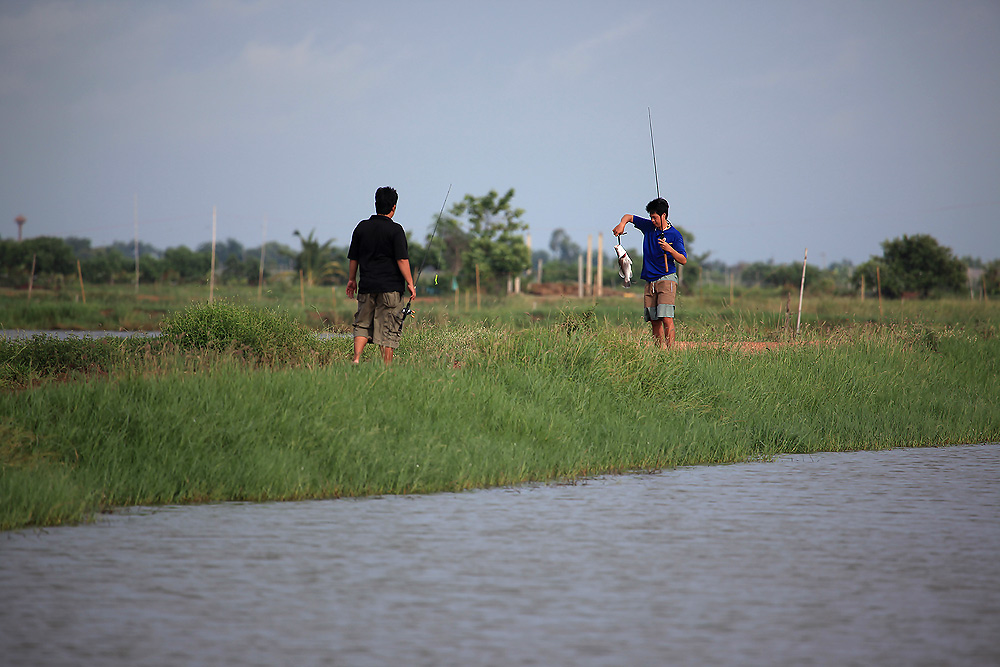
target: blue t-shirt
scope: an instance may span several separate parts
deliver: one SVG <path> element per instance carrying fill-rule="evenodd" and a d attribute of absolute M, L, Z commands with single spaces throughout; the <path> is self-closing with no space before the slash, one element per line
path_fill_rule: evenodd
<path fill-rule="evenodd" d="M 644 234 L 643 245 L 643 264 L 641 274 L 641 278 L 649 282 L 655 281 L 668 275 L 677 272 L 673 256 L 659 246 L 658 239 L 662 237 L 678 252 L 687 257 L 683 238 L 679 231 L 671 225 L 667 230 L 657 230 L 651 220 L 633 215 L 633 225 Z"/>

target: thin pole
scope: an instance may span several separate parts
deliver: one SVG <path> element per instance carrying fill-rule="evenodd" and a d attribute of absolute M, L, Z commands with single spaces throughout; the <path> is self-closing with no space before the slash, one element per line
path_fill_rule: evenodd
<path fill-rule="evenodd" d="M 134 249 L 135 271 L 135 293 L 138 294 L 139 288 L 139 279 L 140 275 L 139 262 L 139 250 L 138 229 L 137 206 L 137 194 L 134 194 Z"/>
<path fill-rule="evenodd" d="M 798 338 L 801 320 L 801 316 L 806 268 L 808 250 L 806 247 L 803 263 L 802 276 L 800 286 L 800 292 L 797 323 L 796 330 L 796 338 Z"/>
<path fill-rule="evenodd" d="M 583 258 L 583 254 L 578 254 L 578 297 L 583 299 L 584 293 L 584 277 Z"/>
<path fill-rule="evenodd" d="M 213 303 L 214 295 L 216 256 L 216 241 L 217 219 L 217 214 L 216 207 L 213 205 L 212 220 L 212 246 L 211 259 L 210 282 L 210 289 L 209 304 Z"/>
<path fill-rule="evenodd" d="M 33 278 L 35 270 L 36 265 L 36 261 L 37 255 L 33 253 L 32 265 L 31 272 L 29 276 L 28 297 L 28 303 L 30 303 L 32 297 L 33 283 Z"/>
<path fill-rule="evenodd" d="M 81 291 L 82 300 L 85 305 L 86 299 L 85 295 L 84 284 L 82 276 L 82 271 L 81 264 L 80 260 L 77 260 L 78 272 L 79 279 Z"/>
<path fill-rule="evenodd" d="M 477 310 L 481 310 L 480 278 L 480 270 L 478 262 L 475 267 L 476 279 Z"/>
<path fill-rule="evenodd" d="M 656 165 L 655 151 L 655 147 L 653 139 L 653 130 L 651 120 L 651 111 L 649 107 L 647 108 L 649 123 L 651 146 L 654 170 L 654 176 L 656 183 L 656 188 L 657 198 L 661 197 L 660 196 L 658 184 L 658 177 Z"/>
<path fill-rule="evenodd" d="M 603 296 L 603 236 L 598 234 L 597 265 L 596 288 L 596 296 L 599 298 Z"/>
<path fill-rule="evenodd" d="M 593 263 L 592 253 L 593 245 L 593 235 L 589 234 L 587 238 L 587 248 L 586 271 L 586 291 L 589 295 L 593 295 L 593 271 L 592 267 Z"/>
<path fill-rule="evenodd" d="M 882 299 L 880 281 L 880 268 L 876 265 L 877 290 L 878 294 L 879 311 L 881 320 L 883 315 L 882 306 Z"/>
<path fill-rule="evenodd" d="M 264 265 L 266 240 L 267 217 L 265 214 L 262 229 L 262 239 L 258 281 L 258 301 L 262 300 L 262 291 L 264 279 Z"/>

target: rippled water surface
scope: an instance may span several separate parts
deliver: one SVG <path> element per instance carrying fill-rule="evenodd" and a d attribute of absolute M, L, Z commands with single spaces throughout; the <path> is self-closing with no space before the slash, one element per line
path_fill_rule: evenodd
<path fill-rule="evenodd" d="M 784 457 L 772 462 L 677 469 L 654 474 L 602 478 L 581 483 L 426 496 L 267 504 L 231 504 L 134 510 L 103 517 L 94 525 L 0 534 L 0 660 L 3 664 L 406 665 L 913 664 L 999 664 L 1000 656 L 1000 444 L 957 447 Z"/>

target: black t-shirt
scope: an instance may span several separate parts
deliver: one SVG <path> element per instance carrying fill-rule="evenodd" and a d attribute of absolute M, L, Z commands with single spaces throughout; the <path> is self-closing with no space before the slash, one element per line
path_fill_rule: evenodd
<path fill-rule="evenodd" d="M 408 247 L 404 229 L 389 217 L 374 214 L 369 219 L 359 222 L 353 233 L 348 255 L 348 259 L 358 261 L 360 269 L 358 293 L 405 292 L 405 281 L 397 263 L 398 260 L 408 259 Z"/>

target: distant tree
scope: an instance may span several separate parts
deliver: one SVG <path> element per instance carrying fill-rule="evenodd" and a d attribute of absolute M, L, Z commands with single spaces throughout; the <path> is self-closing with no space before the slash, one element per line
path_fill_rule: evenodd
<path fill-rule="evenodd" d="M 461 271 L 464 254 L 468 250 L 471 238 L 469 233 L 464 230 L 459 220 L 449 216 L 441 218 L 440 223 L 435 222 L 437 229 L 436 234 L 432 228 L 433 239 L 429 233 L 425 251 L 427 253 L 426 264 L 457 276 Z M 417 261 L 416 266 L 423 260 L 422 255 Z"/>
<path fill-rule="evenodd" d="M 68 274 L 76 272 L 76 261 L 71 247 L 61 238 L 44 236 L 27 239 L 20 242 L 8 240 L 0 241 L 0 263 L 5 271 L 14 272 L 30 271 L 34 257 L 36 274 Z"/>
<path fill-rule="evenodd" d="M 182 245 L 167 249 L 164 253 L 162 269 L 164 279 L 173 282 L 207 281 L 211 268 L 211 259 L 210 254 L 191 251 L 187 246 Z M 143 265 L 140 261 L 140 270 Z"/>
<path fill-rule="evenodd" d="M 550 238 L 549 247 L 553 254 L 553 258 L 559 261 L 570 263 L 571 262 L 576 262 L 578 257 L 582 252 L 581 246 L 574 242 L 563 228 L 557 228 L 553 232 Z"/>
<path fill-rule="evenodd" d="M 336 272 L 338 267 L 334 266 L 331 250 L 333 239 L 321 244 L 314 237 L 315 230 L 311 231 L 307 237 L 302 236 L 299 230 L 294 230 L 293 235 L 299 238 L 301 243 L 301 250 L 296 256 L 295 268 L 302 271 L 307 285 L 312 286 L 324 277 Z M 344 267 L 340 267 L 341 272 Z"/>
<path fill-rule="evenodd" d="M 248 272 L 247 267 L 248 262 L 243 260 L 238 255 L 229 254 L 223 263 L 223 268 L 221 276 L 222 282 L 226 284 L 240 284 L 246 281 Z M 254 263 L 259 266 L 259 258 L 255 261 L 251 260 L 250 263 Z M 249 284 L 255 284 L 258 276 L 256 274 L 253 276 L 254 282 Z"/>
<path fill-rule="evenodd" d="M 766 263 L 758 262 L 743 267 L 741 274 L 741 283 L 748 286 L 776 287 L 786 291 L 797 291 L 801 284 L 802 278 L 802 263 L 795 262 L 777 265 L 770 261 Z M 805 284 L 807 290 L 831 293 L 835 288 L 833 276 L 828 272 L 807 263 L 806 267 Z"/>
<path fill-rule="evenodd" d="M 123 255 L 115 248 L 97 248 L 92 251 L 89 257 L 81 261 L 81 270 L 85 280 L 96 283 L 105 283 L 112 284 L 117 281 L 124 282 L 129 279 L 129 271 L 134 278 L 134 259 Z"/>
<path fill-rule="evenodd" d="M 906 293 L 915 293 L 923 297 L 941 293 L 954 293 L 962 291 L 967 287 L 966 265 L 954 256 L 949 248 L 941 246 L 933 237 L 924 234 L 882 241 L 883 255 L 880 259 L 875 257 L 858 267 L 854 274 L 854 285 L 859 286 L 863 275 L 867 289 L 874 289 L 877 278 L 880 282 L 882 294 L 890 298 L 897 298 Z"/>
<path fill-rule="evenodd" d="M 230 257 L 235 257 L 239 260 L 244 259 L 244 248 L 240 242 L 229 237 L 225 242 L 216 243 L 216 262 L 217 266 L 224 266 Z M 212 250 L 212 246 L 211 242 L 205 242 L 197 247 L 196 252 L 207 254 L 210 258 Z"/>
<path fill-rule="evenodd" d="M 293 270 L 295 263 L 296 252 L 288 246 L 274 241 L 265 243 L 264 263 L 265 265 L 265 274 L 272 272 L 289 271 Z M 259 246 L 245 250 L 245 254 L 247 258 L 251 258 L 255 260 L 254 267 L 259 267 L 261 248 Z M 256 284 L 256 276 L 253 283 Z"/>
<path fill-rule="evenodd" d="M 480 198 L 467 194 L 462 201 L 455 203 L 449 211 L 448 224 L 461 228 L 462 218 L 467 223 L 468 249 L 463 253 L 461 275 L 467 285 L 475 281 L 475 270 L 479 267 L 481 280 L 495 286 L 498 280 L 521 272 L 530 267 L 530 252 L 521 233 L 529 227 L 521 219 L 525 211 L 510 205 L 516 191 L 512 187 L 502 197 L 495 189 Z"/>
<path fill-rule="evenodd" d="M 151 254 L 140 255 L 139 268 L 139 279 L 141 283 L 153 283 L 167 279 L 167 264 L 164 258 L 157 257 Z M 132 280 L 134 280 L 134 259 L 133 257 L 132 268 Z"/>

